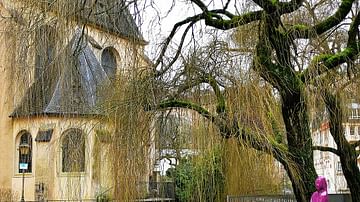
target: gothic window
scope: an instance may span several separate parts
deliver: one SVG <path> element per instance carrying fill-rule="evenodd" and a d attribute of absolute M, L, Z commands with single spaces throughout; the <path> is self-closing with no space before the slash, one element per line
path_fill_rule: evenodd
<path fill-rule="evenodd" d="M 21 134 L 18 146 L 18 149 L 20 144 L 25 144 L 29 145 L 29 150 L 27 154 L 21 154 L 19 148 L 18 151 L 18 157 L 19 162 L 18 165 L 19 167 L 18 172 L 21 173 L 24 171 L 21 169 L 20 168 L 20 163 L 27 163 L 27 169 L 24 170 L 25 173 L 31 173 L 32 171 L 32 138 L 30 133 L 26 131 L 22 131 Z"/>
<path fill-rule="evenodd" d="M 85 170 L 85 140 L 84 133 L 79 129 L 70 129 L 63 133 L 61 144 L 62 148 L 62 157 L 61 155 L 62 161 L 62 172 L 84 172 Z"/>
<path fill-rule="evenodd" d="M 114 48 L 108 47 L 103 50 L 101 58 L 101 64 L 104 69 L 106 73 L 109 78 L 114 78 L 114 77 L 116 73 L 117 64 L 116 57 L 117 52 L 116 51 Z"/>

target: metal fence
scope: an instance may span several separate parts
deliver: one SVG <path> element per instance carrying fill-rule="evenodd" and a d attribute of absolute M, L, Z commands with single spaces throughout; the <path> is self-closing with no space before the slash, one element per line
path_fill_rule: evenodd
<path fill-rule="evenodd" d="M 170 198 L 175 198 L 175 186 L 174 182 L 149 182 L 149 188 L 150 196 L 153 197 Z"/>
<path fill-rule="evenodd" d="M 296 202 L 296 200 L 294 196 L 292 195 L 269 195 L 243 196 L 234 196 L 228 195 L 226 201 L 229 202 Z"/>

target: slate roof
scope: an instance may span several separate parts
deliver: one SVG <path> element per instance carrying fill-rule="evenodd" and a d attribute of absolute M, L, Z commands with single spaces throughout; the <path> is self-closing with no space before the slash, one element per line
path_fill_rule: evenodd
<path fill-rule="evenodd" d="M 135 22 L 133 18 L 125 4 L 122 0 L 99 0 L 95 1 L 85 0 L 77 0 L 77 8 L 82 8 L 76 15 L 81 19 L 87 23 L 95 25 L 103 29 L 114 33 L 126 38 L 133 39 L 142 43 L 146 43 Z"/>
<path fill-rule="evenodd" d="M 45 69 L 38 79 L 37 78 L 28 90 L 18 106 L 10 116 L 17 117 L 39 115 L 68 115 L 93 115 L 100 114 L 96 107 L 99 100 L 98 92 L 100 87 L 109 83 L 110 81 L 105 71 L 95 56 L 85 39 L 87 37 L 82 37 L 81 31 L 78 30 L 73 38 L 59 57 L 67 57 L 67 64 L 57 65 L 52 65 Z"/>

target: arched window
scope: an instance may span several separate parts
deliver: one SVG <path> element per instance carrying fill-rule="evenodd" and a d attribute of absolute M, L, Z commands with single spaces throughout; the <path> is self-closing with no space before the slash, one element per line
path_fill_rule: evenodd
<path fill-rule="evenodd" d="M 21 169 L 20 168 L 20 163 L 26 163 L 28 164 L 27 169 L 24 170 L 25 173 L 31 173 L 32 171 L 32 138 L 30 133 L 26 131 L 22 131 L 21 134 L 18 146 L 22 144 L 28 144 L 29 146 L 29 150 L 28 154 L 21 154 L 19 149 L 18 148 L 19 155 L 18 153 L 19 159 L 18 157 L 19 162 L 18 165 L 19 167 L 18 172 L 20 173 L 24 171 Z"/>
<path fill-rule="evenodd" d="M 114 77 L 116 73 L 116 69 L 117 65 L 116 56 L 115 54 L 117 53 L 115 49 L 113 48 L 108 47 L 103 50 L 101 58 L 101 64 L 109 78 L 114 78 Z"/>
<path fill-rule="evenodd" d="M 79 129 L 70 129 L 65 132 L 64 132 L 61 143 L 62 149 L 62 172 L 84 172 L 85 170 L 85 138 L 83 132 Z"/>

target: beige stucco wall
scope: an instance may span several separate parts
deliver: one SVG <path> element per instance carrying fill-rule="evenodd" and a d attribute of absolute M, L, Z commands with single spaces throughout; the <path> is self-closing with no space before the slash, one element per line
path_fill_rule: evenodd
<path fill-rule="evenodd" d="M 7 28 L 8 23 L 15 23 L 10 18 L 6 19 L 0 19 L 0 79 L 1 83 L 0 88 L 0 189 L 11 189 L 20 197 L 22 185 L 22 174 L 18 172 L 18 155 L 19 131 L 26 130 L 32 135 L 33 145 L 32 173 L 25 174 L 25 200 L 35 200 L 35 184 L 42 181 L 46 187 L 47 199 L 65 199 L 78 198 L 87 199 L 94 198 L 101 186 L 108 186 L 112 183 L 108 173 L 109 168 L 105 165 L 101 167 L 99 172 L 95 175 L 94 168 L 94 161 L 93 149 L 95 142 L 95 129 L 99 122 L 92 118 L 66 117 L 48 117 L 44 116 L 12 119 L 9 116 L 20 101 L 23 94 L 33 81 L 33 69 L 30 68 L 34 65 L 29 65 L 29 69 L 19 69 L 17 65 L 15 57 L 16 53 L 16 33 L 12 30 Z M 101 54 L 104 49 L 108 47 L 114 48 L 117 53 L 118 74 L 125 74 L 140 63 L 140 66 L 147 66 L 146 62 L 142 56 L 143 49 L 143 45 L 136 45 L 123 38 L 101 30 L 93 26 L 86 26 L 86 33 L 93 38 L 96 42 L 100 44 L 101 48 L 91 47 L 101 64 Z M 73 175 L 66 174 L 61 172 L 61 150 L 59 142 L 62 133 L 69 128 L 81 128 L 87 136 L 86 149 L 86 168 L 84 173 Z M 54 129 L 52 138 L 50 142 L 36 142 L 35 139 L 39 130 L 50 129 Z M 70 23 L 68 42 L 79 25 L 75 23 Z M 3 4 L 4 1 L 0 0 L 0 11 L 2 16 L 10 16 Z M 106 159 L 106 152 L 100 151 L 97 161 L 101 161 Z M 19 71 L 23 72 L 26 77 L 26 83 L 18 74 Z M 150 172 L 152 163 L 150 163 L 147 172 L 143 178 L 146 179 Z M 28 57 L 29 63 L 32 61 L 31 50 L 30 46 Z M 138 60 L 135 66 L 134 59 L 135 55 Z M 10 1 L 6 1 L 8 6 Z"/>
<path fill-rule="evenodd" d="M 14 44 L 15 44 L 13 36 L 13 33 L 9 32 L 8 27 L 8 20 L 0 20 L 0 82 L 1 80 L 0 89 L 0 155 L 0 189 L 6 189 L 11 188 L 11 174 L 13 169 L 12 165 L 12 161 L 13 161 L 11 152 L 13 143 L 12 138 L 12 120 L 9 116 L 12 110 L 14 105 L 12 97 L 13 97 L 13 78 L 13 67 L 15 63 Z M 6 11 L 4 10 L 0 0 L 0 10 L 1 14 L 6 16 Z"/>
<path fill-rule="evenodd" d="M 25 174 L 25 200 L 35 200 L 35 183 L 43 182 L 46 188 L 47 199 L 92 199 L 97 191 L 96 184 L 92 183 L 92 168 L 93 160 L 91 152 L 94 144 L 95 133 L 95 129 L 98 123 L 97 121 L 86 118 L 75 118 L 67 117 L 63 118 L 55 117 L 35 117 L 26 119 L 15 119 L 12 138 L 14 143 L 12 148 L 18 147 L 19 137 L 19 133 L 24 130 L 30 132 L 33 140 L 33 146 L 32 173 Z M 86 136 L 85 145 L 85 172 L 81 173 L 63 173 L 61 170 L 61 145 L 60 138 L 63 133 L 70 128 L 78 128 L 82 130 Z M 14 168 L 12 175 L 12 189 L 20 193 L 21 192 L 22 176 L 18 171 L 17 150 L 11 149 L 15 160 L 12 162 Z M 53 129 L 53 134 L 50 142 L 36 142 L 35 139 L 39 130 L 45 130 L 47 129 Z"/>

